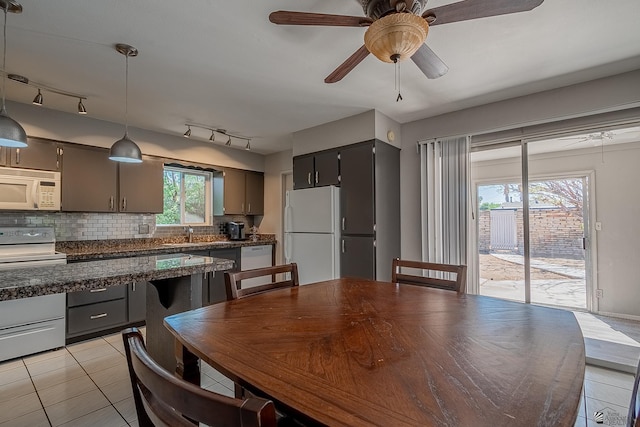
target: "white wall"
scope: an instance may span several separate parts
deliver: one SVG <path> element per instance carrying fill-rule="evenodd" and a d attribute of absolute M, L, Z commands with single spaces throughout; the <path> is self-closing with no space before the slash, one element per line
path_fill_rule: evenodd
<path fill-rule="evenodd" d="M 26 104 L 11 102 L 7 102 L 7 108 L 11 117 L 19 122 L 24 128 L 29 136 L 38 137 L 108 148 L 117 140 L 121 138 L 124 132 L 124 125 L 100 120 L 87 116 L 62 112 Z M 194 139 L 186 139 L 180 135 L 170 135 L 129 127 L 129 136 L 139 145 L 143 154 L 153 155 L 220 166 L 224 166 L 259 171 L 264 171 L 264 156 L 241 149 L 230 149 L 224 146 Z"/>
<path fill-rule="evenodd" d="M 282 217 L 282 207 L 283 203 L 282 192 L 283 184 L 282 179 L 284 173 L 291 172 L 293 168 L 292 155 L 292 151 L 288 150 L 270 155 L 265 157 L 264 191 L 265 195 L 264 208 L 265 213 L 259 226 L 260 233 L 275 234 L 278 244 L 276 247 L 276 264 L 281 264 L 284 262 L 282 258 L 281 243 L 283 242 Z"/>

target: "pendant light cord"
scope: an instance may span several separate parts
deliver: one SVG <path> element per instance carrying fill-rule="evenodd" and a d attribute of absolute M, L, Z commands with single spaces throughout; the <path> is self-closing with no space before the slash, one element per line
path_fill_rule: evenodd
<path fill-rule="evenodd" d="M 129 55 L 128 51 L 125 55 L 126 59 L 125 76 L 125 137 L 128 136 L 128 63 Z"/>
<path fill-rule="evenodd" d="M 6 38 L 7 30 L 6 32 L 7 22 L 7 10 L 9 4 L 5 3 L 5 7 L 3 8 L 4 14 L 3 37 L 3 66 L 2 64 L 3 69 L 2 92 L 2 112 L 6 111 L 5 102 L 6 78 Z"/>

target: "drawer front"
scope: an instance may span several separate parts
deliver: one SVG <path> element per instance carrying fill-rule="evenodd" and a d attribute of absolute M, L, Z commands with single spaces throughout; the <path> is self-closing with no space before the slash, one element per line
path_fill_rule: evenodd
<path fill-rule="evenodd" d="M 65 311 L 65 294 L 55 294 L 18 299 L 0 302 L 0 331 L 6 328 L 55 319 L 64 319 Z"/>
<path fill-rule="evenodd" d="M 126 294 L 126 286 L 111 286 L 113 287 L 100 288 L 83 291 L 68 293 L 67 296 L 67 306 L 72 307 L 106 301 L 117 299 L 124 298 Z"/>
<path fill-rule="evenodd" d="M 70 308 L 67 314 L 67 334 L 72 335 L 104 329 L 126 323 L 127 319 L 127 310 L 126 299 L 120 299 L 118 300 L 110 301 Z"/>
<path fill-rule="evenodd" d="M 26 356 L 30 354 L 65 346 L 65 322 L 64 317 L 54 320 L 24 325 L 17 327 L 0 330 L 0 361 Z"/>

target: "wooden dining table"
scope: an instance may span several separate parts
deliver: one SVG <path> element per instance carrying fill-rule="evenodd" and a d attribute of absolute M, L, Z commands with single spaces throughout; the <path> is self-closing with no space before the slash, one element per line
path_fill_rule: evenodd
<path fill-rule="evenodd" d="M 270 292 L 205 307 L 165 318 L 164 324 L 176 338 L 176 374 L 194 383 L 199 383 L 198 358 L 215 368 L 241 386 L 271 399 L 281 408 L 308 424 L 347 426 L 573 426 L 578 413 L 584 377 L 585 357 L 583 337 L 575 317 L 570 311 L 525 304 L 477 295 L 461 295 L 444 290 L 350 278 L 344 278 Z"/>

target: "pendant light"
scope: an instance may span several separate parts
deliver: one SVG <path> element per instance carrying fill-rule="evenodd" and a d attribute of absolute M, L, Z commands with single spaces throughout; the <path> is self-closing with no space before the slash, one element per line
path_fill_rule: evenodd
<path fill-rule="evenodd" d="M 6 109 L 5 102 L 6 92 L 5 88 L 6 78 L 6 42 L 7 12 L 18 13 L 22 13 L 22 6 L 18 3 L 12 0 L 0 0 L 0 7 L 2 7 L 4 14 L 3 37 L 3 65 L 2 94 L 2 106 L 0 112 L 0 146 L 22 148 L 27 146 L 27 136 L 25 131 L 19 123 L 8 116 Z"/>
<path fill-rule="evenodd" d="M 126 60 L 125 89 L 125 132 L 123 138 L 117 141 L 111 146 L 109 159 L 119 162 L 132 163 L 142 163 L 142 156 L 141 151 L 137 144 L 129 138 L 128 133 L 128 61 L 129 57 L 134 57 L 138 55 L 138 50 L 130 45 L 122 44 L 117 44 L 115 47 L 117 51 L 125 56 Z"/>

